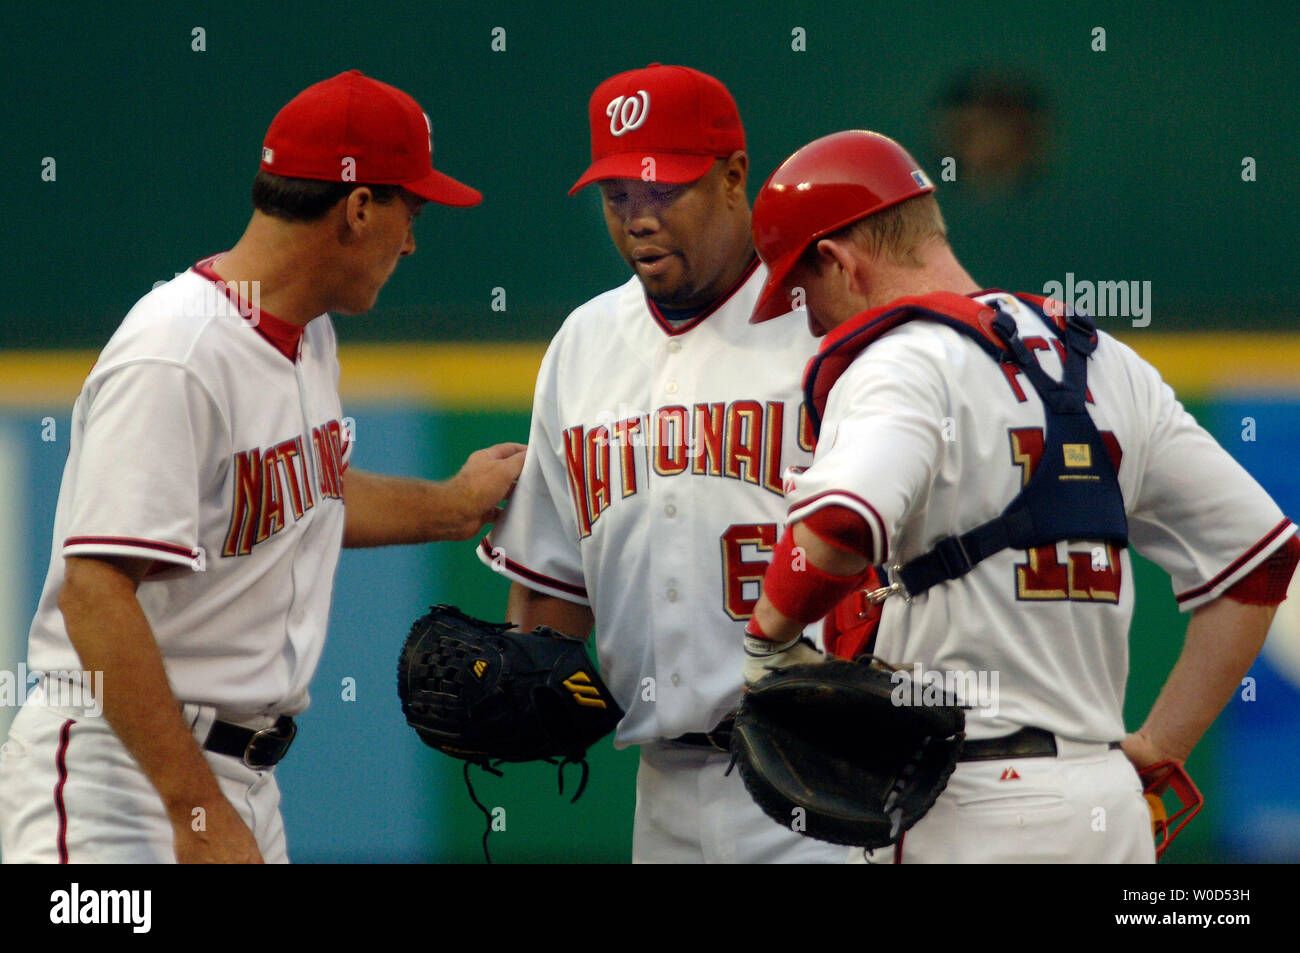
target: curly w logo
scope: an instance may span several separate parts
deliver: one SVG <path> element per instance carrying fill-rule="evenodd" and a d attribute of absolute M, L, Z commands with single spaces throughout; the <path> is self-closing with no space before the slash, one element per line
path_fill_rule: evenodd
<path fill-rule="evenodd" d="M 610 118 L 610 128 L 611 134 L 618 137 L 643 125 L 648 115 L 650 100 L 648 92 L 644 90 L 639 90 L 632 96 L 619 96 L 610 101 L 605 111 Z"/>

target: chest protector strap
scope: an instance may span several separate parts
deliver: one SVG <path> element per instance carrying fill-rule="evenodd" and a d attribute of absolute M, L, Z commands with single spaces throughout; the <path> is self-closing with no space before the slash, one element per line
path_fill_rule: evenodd
<path fill-rule="evenodd" d="M 940 540 L 931 551 L 895 569 L 908 597 L 914 597 L 943 582 L 963 576 L 981 561 L 1006 548 L 1027 549 L 1064 540 L 1101 541 L 1127 547 L 1127 520 L 1116 472 L 1108 451 L 1087 409 L 1087 358 L 1096 348 L 1095 324 L 1087 316 L 1069 316 L 1064 328 L 1064 371 L 1061 382 L 1051 379 L 1019 337 L 1013 317 L 999 310 L 991 325 L 1006 349 L 1001 359 L 1015 365 L 1027 377 L 1044 404 L 1046 424 L 1041 460 L 1026 484 L 999 516 L 963 534 Z M 978 329 L 949 324 L 961 333 L 983 337 Z M 1055 324 L 1044 317 L 1045 324 L 1057 335 Z"/>

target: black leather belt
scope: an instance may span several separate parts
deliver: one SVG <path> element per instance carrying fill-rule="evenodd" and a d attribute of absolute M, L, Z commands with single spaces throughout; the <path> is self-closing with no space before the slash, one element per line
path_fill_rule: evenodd
<path fill-rule="evenodd" d="M 670 740 L 674 743 L 697 747 L 710 748 L 725 752 L 730 752 L 731 735 L 734 727 L 734 718 L 726 718 L 708 732 L 687 733 Z"/>
<path fill-rule="evenodd" d="M 254 769 L 264 769 L 275 765 L 285 756 L 296 734 L 297 729 L 292 717 L 285 715 L 278 718 L 274 725 L 258 730 L 248 728 L 222 721 L 215 721 L 204 744 L 206 750 L 240 759 L 247 766 Z"/>
<path fill-rule="evenodd" d="M 995 738 L 964 742 L 958 760 L 962 762 L 971 761 L 998 760 L 1014 758 L 1055 757 L 1058 753 L 1054 734 L 1039 728 L 1027 726 L 1010 735 Z M 1108 744 L 1109 749 L 1119 749 L 1122 743 L 1115 741 Z"/>

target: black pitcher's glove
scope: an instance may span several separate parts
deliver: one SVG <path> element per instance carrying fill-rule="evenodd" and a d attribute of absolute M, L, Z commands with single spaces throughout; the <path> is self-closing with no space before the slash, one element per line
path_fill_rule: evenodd
<path fill-rule="evenodd" d="M 954 704 L 914 706 L 908 674 L 875 663 L 866 655 L 856 662 L 833 659 L 777 669 L 748 688 L 736 716 L 731 749 L 748 791 L 762 809 L 777 822 L 809 836 L 839 844 L 876 848 L 894 843 L 936 802 L 955 766 L 964 736 L 964 709 Z"/>
<path fill-rule="evenodd" d="M 487 842 L 493 816 L 474 794 L 469 768 L 472 763 L 500 776 L 499 763 L 543 760 L 559 765 L 559 786 L 563 794 L 563 767 L 574 762 L 583 770 L 573 801 L 584 791 L 589 773 L 585 755 L 590 746 L 614 729 L 624 715 L 589 657 L 584 642 L 543 626 L 526 633 L 510 630 L 510 623 L 491 623 L 469 617 L 452 606 L 437 605 L 413 624 L 400 655 L 397 674 L 398 692 L 406 720 L 429 746 L 465 761 L 464 777 L 471 798 L 487 820 L 482 844 L 489 863 Z"/>
<path fill-rule="evenodd" d="M 415 622 L 405 642 L 398 664 L 398 690 L 404 717 L 427 744 L 452 756 L 475 762 L 550 760 L 580 761 L 590 746 L 614 729 L 623 714 L 589 657 L 583 641 L 541 626 L 528 633 L 510 631 L 508 623 L 491 623 L 471 618 L 452 606 L 437 605 Z"/>

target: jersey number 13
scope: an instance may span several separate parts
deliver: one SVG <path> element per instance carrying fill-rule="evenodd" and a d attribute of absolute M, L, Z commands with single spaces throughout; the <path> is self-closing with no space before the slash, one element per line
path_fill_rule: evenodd
<path fill-rule="evenodd" d="M 1044 545 L 1026 550 L 1026 562 L 1015 565 L 1017 600 L 1049 601 L 1056 600 L 1118 603 L 1121 581 L 1120 551 L 1114 544 L 1099 542 L 1090 543 L 1070 541 Z M 1041 460 L 1044 443 L 1043 428 L 1017 428 L 1009 431 L 1013 463 L 1021 468 L 1022 486 L 1027 483 Z M 1102 431 L 1101 435 L 1114 467 L 1118 470 L 1122 451 L 1113 433 Z M 1061 562 L 1059 549 L 1066 547 L 1065 562 Z"/>

